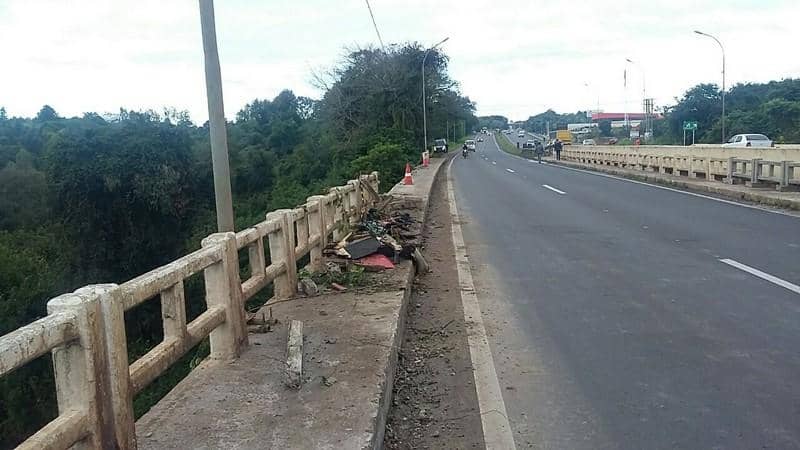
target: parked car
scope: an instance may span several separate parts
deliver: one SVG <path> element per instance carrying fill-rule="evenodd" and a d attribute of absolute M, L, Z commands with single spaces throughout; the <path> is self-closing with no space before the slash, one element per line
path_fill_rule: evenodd
<path fill-rule="evenodd" d="M 475 140 L 469 139 L 465 141 L 465 145 L 466 144 L 468 150 L 473 151 L 477 150 L 476 149 L 476 144 Z"/>
<path fill-rule="evenodd" d="M 582 141 L 582 145 L 596 145 L 596 143 L 594 139 L 585 139 Z"/>
<path fill-rule="evenodd" d="M 446 139 L 440 139 L 442 138 L 438 139 L 435 139 L 434 144 L 434 153 L 437 153 L 442 152 L 446 153 L 449 151 L 448 146 Z"/>
<path fill-rule="evenodd" d="M 762 134 L 737 134 L 730 138 L 728 142 L 722 145 L 723 148 L 728 148 L 732 147 L 736 148 L 741 147 L 774 147 L 774 141 L 771 140 L 766 136 Z"/>

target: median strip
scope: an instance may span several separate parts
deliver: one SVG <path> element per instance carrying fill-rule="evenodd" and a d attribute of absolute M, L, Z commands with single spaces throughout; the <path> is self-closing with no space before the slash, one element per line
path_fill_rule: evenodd
<path fill-rule="evenodd" d="M 726 264 L 743 271 L 765 280 L 782 287 L 797 294 L 800 294 L 800 286 L 787 281 L 764 272 L 731 259 L 720 259 L 719 261 Z"/>
<path fill-rule="evenodd" d="M 546 184 L 543 184 L 542 187 L 543 187 L 557 193 L 562 195 L 566 194 L 565 192 L 555 188 Z"/>

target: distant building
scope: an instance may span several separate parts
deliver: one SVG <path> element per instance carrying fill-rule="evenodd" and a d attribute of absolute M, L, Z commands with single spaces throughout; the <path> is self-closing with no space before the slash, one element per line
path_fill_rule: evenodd
<path fill-rule="evenodd" d="M 591 118 L 592 122 L 598 122 L 602 120 L 619 121 L 625 121 L 626 113 L 610 113 L 600 112 L 598 113 L 593 113 Z M 627 114 L 628 121 L 640 121 L 645 119 L 645 113 L 637 113 L 631 112 Z M 663 115 L 657 113 L 651 115 L 651 118 L 656 120 L 663 119 Z"/>

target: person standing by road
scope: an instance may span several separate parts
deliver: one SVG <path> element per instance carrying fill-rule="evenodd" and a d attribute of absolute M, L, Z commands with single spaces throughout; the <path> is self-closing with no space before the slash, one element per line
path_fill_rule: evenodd
<path fill-rule="evenodd" d="M 563 146 L 562 142 L 557 138 L 554 143 L 553 146 L 554 150 L 556 154 L 556 160 L 560 160 L 560 157 Z"/>
<path fill-rule="evenodd" d="M 534 147 L 534 151 L 537 158 L 539 164 L 543 163 L 542 162 L 541 160 L 544 153 L 544 148 L 541 141 L 535 141 Z"/>

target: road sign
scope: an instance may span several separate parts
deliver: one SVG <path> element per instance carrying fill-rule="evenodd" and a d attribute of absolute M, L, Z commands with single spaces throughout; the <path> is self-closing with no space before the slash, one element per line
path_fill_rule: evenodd
<path fill-rule="evenodd" d="M 698 129 L 698 123 L 695 121 L 684 121 L 683 124 L 683 130 L 688 131 L 693 131 Z"/>

